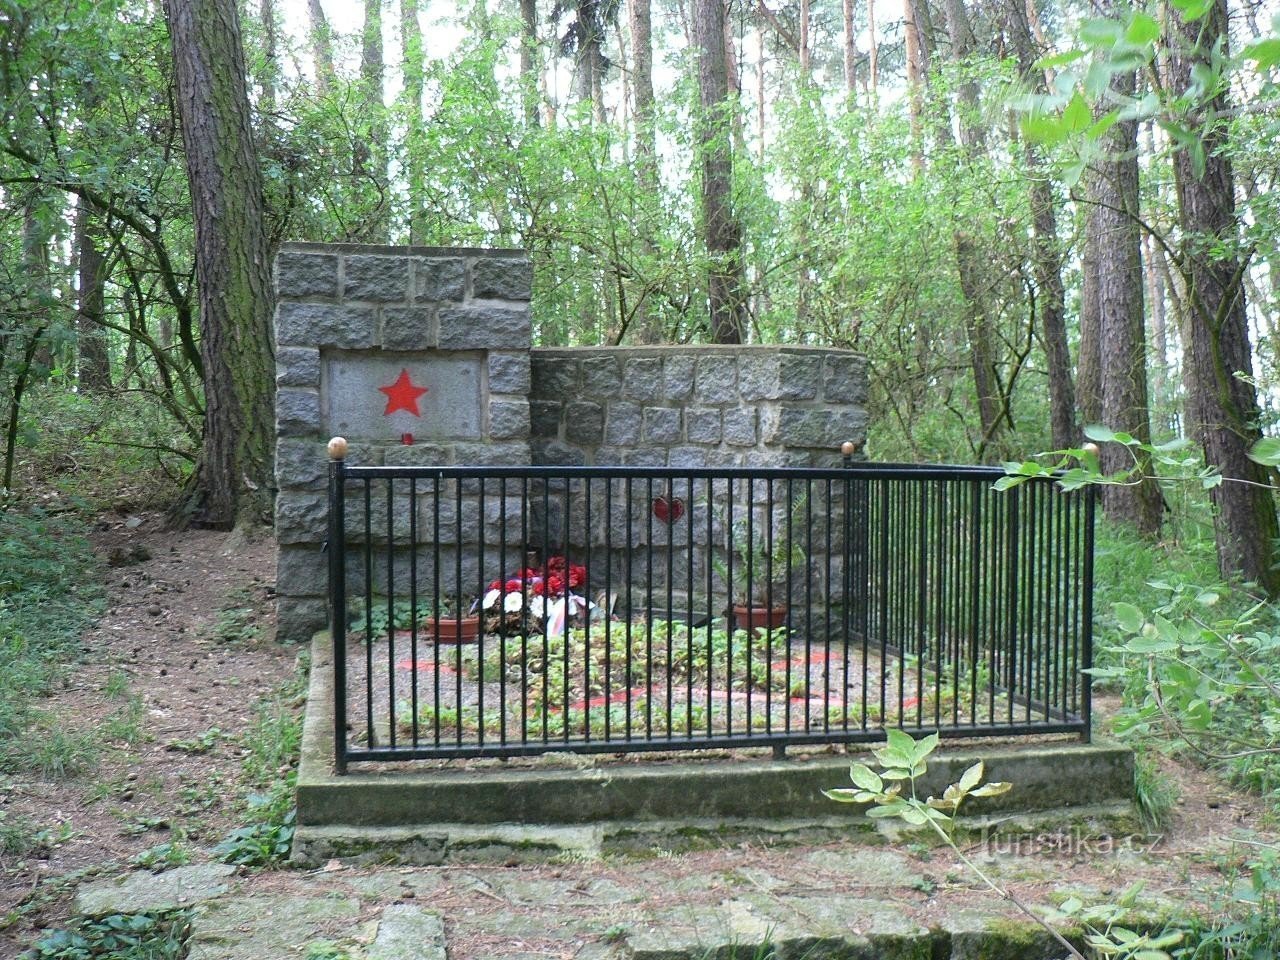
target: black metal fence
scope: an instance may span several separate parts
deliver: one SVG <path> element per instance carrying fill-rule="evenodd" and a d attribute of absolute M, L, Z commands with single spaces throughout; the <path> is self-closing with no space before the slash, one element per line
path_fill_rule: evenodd
<path fill-rule="evenodd" d="M 603 467 L 352 467 L 331 465 L 329 542 L 337 762 L 443 757 L 512 756 L 558 750 L 619 752 L 876 740 L 890 727 L 956 736 L 1089 732 L 1093 497 L 1038 479 L 1003 493 L 993 490 L 999 469 L 854 464 L 832 469 L 686 469 Z"/>

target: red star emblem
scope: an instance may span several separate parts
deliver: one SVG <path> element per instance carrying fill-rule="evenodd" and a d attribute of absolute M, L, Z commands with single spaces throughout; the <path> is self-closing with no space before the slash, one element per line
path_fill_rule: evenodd
<path fill-rule="evenodd" d="M 416 416 L 421 416 L 418 405 L 418 398 L 428 392 L 428 388 L 413 385 L 407 369 L 402 369 L 399 378 L 391 385 L 379 387 L 379 391 L 384 393 L 388 398 L 384 415 L 388 415 L 399 410 L 404 410 Z"/>

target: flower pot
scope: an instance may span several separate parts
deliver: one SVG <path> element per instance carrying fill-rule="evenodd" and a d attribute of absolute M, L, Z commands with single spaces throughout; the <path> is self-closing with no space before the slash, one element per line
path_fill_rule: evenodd
<path fill-rule="evenodd" d="M 460 618 L 441 617 L 438 622 L 433 618 L 427 619 L 424 623 L 426 635 L 440 643 L 450 643 L 459 644 L 476 642 L 479 631 L 480 621 L 479 615 Z"/>
<path fill-rule="evenodd" d="M 736 628 L 744 630 L 749 630 L 756 632 L 767 629 L 775 629 L 786 624 L 789 609 L 785 606 L 771 608 L 763 605 L 734 604 L 732 609 Z"/>

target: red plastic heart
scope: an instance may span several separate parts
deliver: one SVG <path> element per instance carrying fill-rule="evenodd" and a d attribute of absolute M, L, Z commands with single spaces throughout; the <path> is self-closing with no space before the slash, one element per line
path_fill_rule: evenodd
<path fill-rule="evenodd" d="M 683 516 L 685 511 L 684 501 L 678 498 L 664 496 L 654 498 L 652 506 L 653 514 L 659 521 L 668 525 L 673 524 Z"/>

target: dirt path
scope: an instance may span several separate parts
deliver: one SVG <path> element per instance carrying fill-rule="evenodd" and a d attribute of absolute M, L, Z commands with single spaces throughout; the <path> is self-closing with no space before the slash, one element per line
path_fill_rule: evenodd
<path fill-rule="evenodd" d="M 24 824 L 47 832 L 40 848 L 20 856 L 0 855 L 0 917 L 20 908 L 16 924 L 0 935 L 0 955 L 11 955 L 11 944 L 30 945 L 30 931 L 55 919 L 67 906 L 55 887 L 30 899 L 41 880 L 126 862 L 152 847 L 171 842 L 197 860 L 232 827 L 242 824 L 246 786 L 242 769 L 260 704 L 294 676 L 298 651 L 274 643 L 274 543 L 269 539 L 229 547 L 225 532 L 164 530 L 159 514 L 139 514 L 104 518 L 90 534 L 95 551 L 106 563 L 107 611 L 83 637 L 83 657 L 65 667 L 57 694 L 39 705 L 86 755 L 86 769 L 78 776 L 45 779 L 32 774 L 0 779 L 0 806 L 6 825 Z"/>

